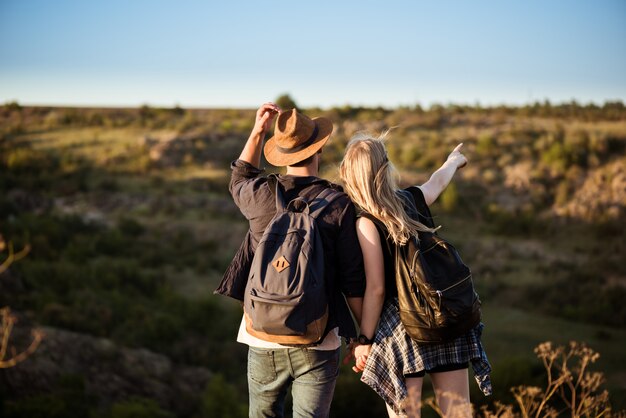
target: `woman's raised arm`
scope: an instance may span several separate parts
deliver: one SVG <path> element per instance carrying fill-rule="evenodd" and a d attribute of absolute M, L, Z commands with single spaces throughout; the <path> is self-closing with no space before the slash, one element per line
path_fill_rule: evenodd
<path fill-rule="evenodd" d="M 467 164 L 467 158 L 461 153 L 461 149 L 464 143 L 460 143 L 449 155 L 441 167 L 434 172 L 426 183 L 419 186 L 424 196 L 426 203 L 430 206 L 446 188 L 457 170 L 463 167 Z"/>

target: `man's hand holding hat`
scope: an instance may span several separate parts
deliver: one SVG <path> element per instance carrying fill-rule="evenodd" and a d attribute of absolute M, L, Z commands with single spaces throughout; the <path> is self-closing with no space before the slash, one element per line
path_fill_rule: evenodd
<path fill-rule="evenodd" d="M 264 104 L 257 110 L 256 115 L 255 124 L 253 130 L 254 134 L 264 135 L 268 131 L 271 126 L 274 119 L 281 111 L 280 107 L 273 103 L 269 102 Z"/>
<path fill-rule="evenodd" d="M 239 159 L 248 163 L 256 167 L 260 166 L 261 153 L 264 137 L 271 126 L 275 118 L 282 110 L 275 104 L 271 102 L 267 102 L 260 107 L 256 112 L 255 123 L 250 135 L 239 157 Z"/>

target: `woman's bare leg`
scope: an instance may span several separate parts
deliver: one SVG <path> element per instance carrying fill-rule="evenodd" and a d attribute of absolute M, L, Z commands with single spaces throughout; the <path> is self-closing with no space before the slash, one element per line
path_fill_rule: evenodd
<path fill-rule="evenodd" d="M 444 418 L 472 418 L 472 413 L 469 392 L 468 369 L 464 369 L 446 372 L 434 373 L 430 375 L 433 385 L 437 402 Z"/>
<path fill-rule="evenodd" d="M 397 415 L 390 406 L 386 404 L 388 414 L 390 418 L 420 418 L 421 414 L 421 394 L 423 378 L 407 378 L 405 382 L 406 383 L 408 395 L 405 404 L 406 415 Z"/>

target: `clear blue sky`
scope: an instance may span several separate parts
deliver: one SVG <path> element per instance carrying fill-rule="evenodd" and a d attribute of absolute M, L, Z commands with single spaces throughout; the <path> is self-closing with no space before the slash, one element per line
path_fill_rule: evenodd
<path fill-rule="evenodd" d="M 595 102 L 626 99 L 626 0 L 426 1 L 262 1 L 248 2 L 232 0 L 179 1 L 115 0 L 106 1 L 32 0 L 0 0 L 0 102 L 16 100 L 23 104 L 138 105 L 213 107 L 254 107 L 287 91 L 301 106 L 430 104 L 443 103 L 519 104 L 537 100 Z"/>

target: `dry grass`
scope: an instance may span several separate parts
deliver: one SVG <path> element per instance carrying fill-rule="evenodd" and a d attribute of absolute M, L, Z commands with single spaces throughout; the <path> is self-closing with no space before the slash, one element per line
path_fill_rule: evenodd
<path fill-rule="evenodd" d="M 571 342 L 566 346 L 556 346 L 549 342 L 544 342 L 535 348 L 535 353 L 543 364 L 545 371 L 545 387 L 529 386 L 517 386 L 510 389 L 516 399 L 514 404 L 505 404 L 497 402 L 495 408 L 482 407 L 476 415 L 486 418 L 537 418 L 567 416 L 574 418 L 626 417 L 626 411 L 612 411 L 608 392 L 601 387 L 605 381 L 603 373 L 590 371 L 589 367 L 599 359 L 601 355 L 582 343 Z M 449 418 L 470 416 L 465 406 L 450 409 L 445 415 L 439 406 L 443 399 L 427 398 L 423 403 L 433 409 L 439 416 Z M 443 394 L 453 400 L 455 394 Z"/>

